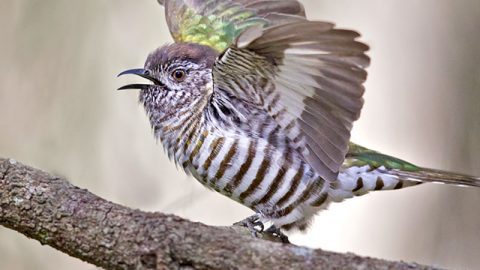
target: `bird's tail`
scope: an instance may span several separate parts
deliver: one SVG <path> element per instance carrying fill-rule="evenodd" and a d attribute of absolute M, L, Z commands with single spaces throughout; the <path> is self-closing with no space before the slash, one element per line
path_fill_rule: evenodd
<path fill-rule="evenodd" d="M 440 170 L 425 168 L 421 168 L 420 170 L 415 172 L 394 170 L 387 173 L 389 174 L 405 180 L 421 182 L 427 182 L 449 184 L 463 186 L 469 186 L 480 187 L 480 178 L 467 175 L 449 172 Z"/>
<path fill-rule="evenodd" d="M 419 167 L 407 162 L 351 143 L 350 148 L 345 161 L 338 176 L 338 180 L 331 192 L 331 196 L 334 201 L 339 201 L 350 197 L 362 195 L 370 191 L 379 190 L 390 190 L 403 188 L 417 185 L 423 183 L 440 183 L 464 186 L 469 186 L 480 187 L 480 178 L 438 170 Z"/>

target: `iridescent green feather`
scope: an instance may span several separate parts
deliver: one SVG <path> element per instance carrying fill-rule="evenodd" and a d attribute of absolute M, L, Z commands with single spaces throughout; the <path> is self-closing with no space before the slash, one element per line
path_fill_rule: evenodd
<path fill-rule="evenodd" d="M 349 151 L 347 155 L 346 165 L 347 167 L 354 166 L 362 166 L 369 165 L 376 168 L 383 166 L 388 169 L 395 169 L 403 171 L 409 171 L 413 172 L 420 171 L 421 168 L 403 160 L 390 156 L 386 155 L 352 143 L 350 143 L 349 147 Z"/>
<path fill-rule="evenodd" d="M 220 52 L 228 48 L 243 31 L 252 26 L 257 25 L 264 26 L 268 24 L 267 21 L 257 16 L 253 10 L 247 9 L 240 5 L 216 0 L 205 1 L 193 0 L 171 0 L 166 2 L 167 20 L 171 32 L 176 42 L 189 42 L 201 44 L 211 47 Z"/>

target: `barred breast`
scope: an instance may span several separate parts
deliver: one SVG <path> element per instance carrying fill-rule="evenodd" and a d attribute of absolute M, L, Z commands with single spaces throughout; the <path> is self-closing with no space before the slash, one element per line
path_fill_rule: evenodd
<path fill-rule="evenodd" d="M 204 185 L 254 210 L 267 220 L 279 227 L 286 229 L 306 227 L 312 216 L 326 200 L 329 186 L 295 151 L 275 148 L 266 141 L 236 134 L 223 134 L 213 128 L 204 127 L 200 130 L 193 130 L 194 134 L 190 136 L 175 157 L 182 166 Z"/>

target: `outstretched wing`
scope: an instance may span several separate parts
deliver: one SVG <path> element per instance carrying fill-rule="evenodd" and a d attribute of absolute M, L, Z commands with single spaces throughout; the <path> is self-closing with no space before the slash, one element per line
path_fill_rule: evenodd
<path fill-rule="evenodd" d="M 369 49 L 366 45 L 355 40 L 359 35 L 355 31 L 336 29 L 330 23 L 302 20 L 266 27 L 252 27 L 242 33 L 235 41 L 216 61 L 213 72 L 215 89 L 218 92 L 224 92 L 233 97 L 267 112 L 277 123 L 292 143 L 321 176 L 330 181 L 335 181 L 348 149 L 352 124 L 359 116 L 363 104 L 364 82 L 368 73 L 363 69 L 369 65 L 369 59 L 364 53 Z M 245 120 L 250 117 L 245 115 Z"/>
<path fill-rule="evenodd" d="M 165 1 L 159 0 L 159 3 L 165 5 L 166 18 L 171 34 L 176 42 L 188 42 L 202 44 L 213 48 L 219 52 L 222 52 L 230 46 L 241 33 L 252 26 L 266 27 L 304 18 L 305 15 L 303 7 L 298 1 L 294 0 L 169 0 Z"/>

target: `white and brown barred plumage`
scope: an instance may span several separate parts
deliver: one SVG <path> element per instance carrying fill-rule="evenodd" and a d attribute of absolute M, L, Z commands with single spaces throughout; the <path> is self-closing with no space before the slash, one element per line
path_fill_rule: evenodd
<path fill-rule="evenodd" d="M 359 116 L 363 103 L 364 83 L 369 59 L 365 54 L 369 47 L 357 41 L 358 33 L 350 30 L 337 29 L 329 23 L 306 20 L 302 5 L 296 0 L 265 1 L 191 0 L 172 0 L 166 2 L 167 21 L 177 43 L 162 47 L 150 54 L 143 69 L 130 70 L 124 73 L 137 74 L 152 81 L 154 85 L 134 84 L 120 89 L 141 88 L 140 101 L 145 108 L 156 137 L 160 139 L 169 157 L 204 185 L 254 210 L 263 221 L 270 221 L 277 227 L 285 229 L 305 229 L 314 215 L 330 201 L 338 201 L 374 190 L 398 189 L 425 181 L 431 181 L 480 186 L 479 179 L 415 167 L 410 163 L 369 150 L 349 142 L 352 124 Z M 222 23 L 229 27 L 222 28 Z"/>

